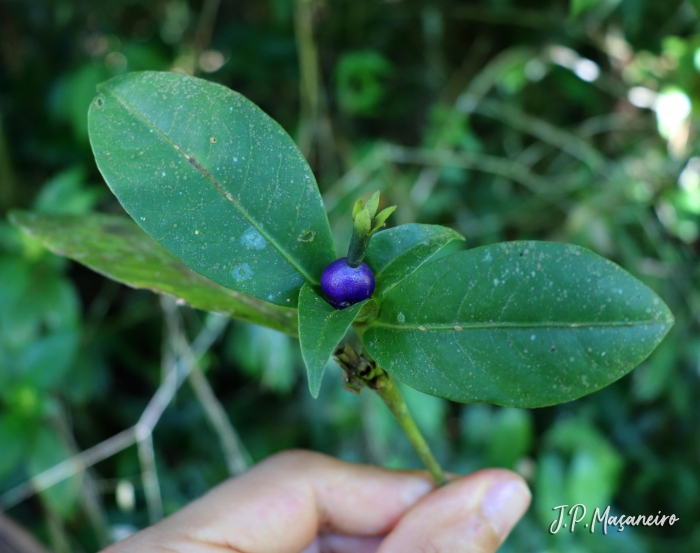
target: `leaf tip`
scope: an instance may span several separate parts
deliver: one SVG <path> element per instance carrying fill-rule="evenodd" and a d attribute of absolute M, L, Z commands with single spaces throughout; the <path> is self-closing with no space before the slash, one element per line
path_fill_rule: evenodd
<path fill-rule="evenodd" d="M 320 391 L 323 374 L 322 372 L 317 379 L 311 379 L 311 374 L 307 375 L 309 376 L 308 383 L 309 381 L 309 390 L 311 395 L 314 399 L 318 399 Z"/>

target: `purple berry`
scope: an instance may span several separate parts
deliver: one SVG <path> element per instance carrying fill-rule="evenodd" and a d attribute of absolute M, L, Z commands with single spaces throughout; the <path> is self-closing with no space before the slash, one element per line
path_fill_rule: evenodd
<path fill-rule="evenodd" d="M 343 257 L 330 264 L 324 271 L 321 277 L 321 287 L 326 300 L 337 309 L 342 309 L 362 301 L 371 297 L 375 287 L 375 281 L 373 273 L 367 264 L 363 262 L 358 268 L 352 268 L 347 263 L 347 258 Z"/>

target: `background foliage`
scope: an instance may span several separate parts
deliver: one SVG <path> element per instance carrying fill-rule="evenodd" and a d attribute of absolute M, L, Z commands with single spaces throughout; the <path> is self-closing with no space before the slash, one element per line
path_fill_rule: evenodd
<path fill-rule="evenodd" d="M 399 205 L 393 224 L 414 222 L 446 224 L 466 236 L 468 248 L 510 239 L 543 239 L 580 244 L 614 260 L 662 295 L 678 320 L 667 340 L 639 369 L 608 388 L 574 403 L 534 411 L 453 404 L 406 389 L 407 400 L 445 467 L 458 473 L 486 466 L 511 467 L 527 477 L 534 491 L 534 504 L 502 551 L 688 552 L 700 549 L 700 530 L 695 523 L 700 506 L 700 285 L 700 158 L 696 148 L 700 94 L 700 3 L 694 0 L 484 0 L 465 3 L 454 0 L 276 0 L 235 2 L 168 0 L 129 1 L 5 0 L 0 6 L 0 212 L 19 207 L 60 214 L 121 213 L 95 167 L 87 137 L 87 110 L 97 83 L 128 70 L 175 68 L 228 85 L 259 105 L 294 136 L 317 174 L 339 252 L 348 246 L 351 204 L 379 188 L 389 205 Z M 38 473 L 134 425 L 168 371 L 184 335 L 192 339 L 219 319 L 125 287 L 51 253 L 4 221 L 0 225 L 0 505 L 57 551 L 91 551 L 179 508 L 244 465 L 289 447 L 307 447 L 347 459 L 400 467 L 419 464 L 386 408 L 372 394 L 352 395 L 341 389 L 339 371 L 330 365 L 318 400 L 310 398 L 296 340 L 278 332 L 239 322 L 232 322 L 199 363 L 246 449 L 219 448 L 225 429 L 210 426 L 212 402 L 193 379 L 167 408 L 153 434 L 154 465 L 146 448 L 127 447 L 87 471 L 20 502 L 12 491 Z M 675 514 L 681 519 L 674 527 L 629 529 L 609 536 L 547 532 L 557 504 L 613 505 L 614 513 Z"/>

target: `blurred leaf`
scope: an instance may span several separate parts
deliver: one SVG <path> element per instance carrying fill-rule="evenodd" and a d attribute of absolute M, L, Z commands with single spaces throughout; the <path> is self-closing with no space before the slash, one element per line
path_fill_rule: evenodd
<path fill-rule="evenodd" d="M 25 212 L 12 212 L 11 221 L 28 233 L 42 239 L 48 248 L 55 253 L 69 257 L 108 277 L 133 287 L 146 289 L 174 296 L 196 308 L 218 312 L 231 317 L 268 326 L 296 336 L 296 311 L 279 307 L 222 287 L 192 271 L 151 238 L 130 220 L 124 217 L 95 214 L 83 217 L 42 215 Z"/>
<path fill-rule="evenodd" d="M 0 456 L 0 481 L 12 471 L 24 457 L 26 453 L 28 439 L 31 435 L 27 432 L 26 421 L 20 417 L 5 412 L 5 414 L 0 414 L 0 444 L 2 444 L 2 453 Z"/>
<path fill-rule="evenodd" d="M 567 476 L 567 499 L 573 503 L 569 504 L 581 503 L 586 506 L 587 510 L 593 511 L 597 507 L 603 509 L 610 504 L 614 492 L 617 488 L 621 465 L 619 457 L 598 456 L 595 452 L 582 450 L 577 452 L 572 459 Z"/>
<path fill-rule="evenodd" d="M 447 413 L 448 405 L 444 400 L 418 391 L 405 385 L 399 383 L 400 389 L 409 410 L 421 432 L 426 436 L 433 439 L 444 435 L 444 424 Z"/>
<path fill-rule="evenodd" d="M 566 504 L 564 483 L 565 479 L 565 466 L 561 457 L 555 454 L 548 453 L 540 456 L 537 467 L 536 480 L 533 495 L 536 511 L 542 525 L 547 528 L 558 518 L 559 512 L 554 510 L 555 507 Z"/>
<path fill-rule="evenodd" d="M 89 121 L 91 142 L 98 166 L 108 184 L 135 221 L 165 247 L 194 270 L 220 284 L 279 305 L 296 307 L 299 289 L 305 281 L 316 285 L 324 268 L 336 258 L 324 206 L 308 164 L 284 130 L 256 106 L 236 92 L 216 84 L 177 73 L 142 72 L 117 77 L 98 87 L 98 96 L 91 105 Z"/>
<path fill-rule="evenodd" d="M 81 349 L 71 368 L 67 378 L 71 385 L 65 387 L 64 392 L 72 405 L 83 406 L 94 400 L 104 398 L 110 390 L 110 376 L 109 367 L 103 355 L 94 347 Z"/>
<path fill-rule="evenodd" d="M 80 215 L 91 211 L 94 206 L 103 194 L 101 189 L 86 187 L 85 170 L 81 167 L 75 167 L 58 174 L 46 183 L 37 197 L 34 204 L 36 211 L 43 213 Z"/>
<path fill-rule="evenodd" d="M 487 449 L 487 457 L 489 466 L 513 469 L 517 461 L 526 455 L 529 451 L 533 441 L 534 427 L 531 413 L 525 410 L 509 408 L 500 408 L 496 413 L 495 421 L 489 434 Z"/>
<path fill-rule="evenodd" d="M 652 401 L 657 399 L 667 388 L 677 365 L 677 359 L 679 351 L 679 344 L 674 340 L 670 338 L 665 340 L 643 365 L 634 373 L 633 385 L 632 392 L 637 399 L 643 401 Z"/>
<path fill-rule="evenodd" d="M 341 107 L 350 113 L 367 116 L 374 114 L 379 105 L 384 98 L 386 91 L 381 79 L 391 74 L 393 65 L 380 53 L 375 51 L 345 53 L 340 59 L 336 67 L 336 93 Z"/>
<path fill-rule="evenodd" d="M 126 58 L 129 71 L 160 70 L 167 70 L 171 62 L 167 55 L 156 48 L 151 44 L 143 44 L 127 43 L 120 51 Z"/>
<path fill-rule="evenodd" d="M 571 0 L 570 14 L 572 18 L 576 18 L 599 5 L 601 2 L 601 0 Z"/>
<path fill-rule="evenodd" d="M 492 406 L 481 403 L 480 404 L 464 405 L 461 419 L 462 431 L 468 451 L 475 451 L 482 452 L 486 451 L 493 427 L 493 421 Z"/>
<path fill-rule="evenodd" d="M 65 375 L 71 367 L 77 353 L 79 342 L 79 334 L 75 331 L 61 331 L 36 340 L 26 349 L 23 357 L 22 372 L 23 381 L 45 390 L 53 389 L 62 383 Z"/>
<path fill-rule="evenodd" d="M 573 504 L 582 503 L 592 511 L 598 506 L 602 508 L 609 505 L 619 485 L 619 480 L 623 466 L 623 459 L 613 446 L 593 425 L 582 419 L 571 419 L 560 422 L 551 428 L 546 437 L 547 446 L 570 457 L 571 461 L 567 470 L 564 503 Z"/>
<path fill-rule="evenodd" d="M 35 476 L 64 461 L 70 457 L 70 453 L 56 433 L 48 427 L 41 427 L 28 459 L 28 468 L 31 475 Z M 81 487 L 80 476 L 74 476 L 40 492 L 40 496 L 52 510 L 58 513 L 64 518 L 70 518 L 75 510 Z"/>
<path fill-rule="evenodd" d="M 258 379 L 263 387 L 277 393 L 286 393 L 290 391 L 297 377 L 295 366 L 298 360 L 297 347 L 295 341 L 278 331 L 253 325 L 236 325 L 228 345 L 229 358 L 238 365 L 249 375 Z"/>
<path fill-rule="evenodd" d="M 314 291 L 308 283 L 302 287 L 299 298 L 299 336 L 302 355 L 306 366 L 310 392 L 314 398 L 318 397 L 325 367 L 332 354 L 365 304 L 373 300 L 365 300 L 344 309 L 336 309 Z"/>
<path fill-rule="evenodd" d="M 613 263 L 577 246 L 542 242 L 511 242 L 460 252 L 426 264 L 385 295 L 380 317 L 371 324 L 361 339 L 373 358 L 396 378 L 425 393 L 463 402 L 485 401 L 507 406 L 536 407 L 569 401 L 598 390 L 623 376 L 648 356 L 668 332 L 674 321 L 670 311 L 654 292 Z"/>
<path fill-rule="evenodd" d="M 376 280 L 375 294 L 380 298 L 397 284 L 415 271 L 449 243 L 456 240 L 463 241 L 463 237 L 451 229 L 437 225 L 407 224 L 379 232 L 372 237 L 367 251 L 365 260 L 372 270 Z"/>
<path fill-rule="evenodd" d="M 93 63 L 87 63 L 71 74 L 63 76 L 58 82 L 53 92 L 53 108 L 58 117 L 71 124 L 75 139 L 81 143 L 88 143 L 88 110 L 93 99 L 97 85 L 109 77 L 109 73 L 104 66 Z"/>

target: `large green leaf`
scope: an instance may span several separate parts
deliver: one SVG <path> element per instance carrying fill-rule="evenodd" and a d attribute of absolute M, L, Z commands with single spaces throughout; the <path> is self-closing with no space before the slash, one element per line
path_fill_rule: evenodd
<path fill-rule="evenodd" d="M 365 260 L 372 270 L 376 280 L 376 287 L 375 292 L 380 296 L 416 270 L 450 242 L 465 239 L 453 229 L 437 225 L 415 224 L 407 224 L 382 231 L 373 236 L 368 247 Z"/>
<path fill-rule="evenodd" d="M 651 290 L 616 265 L 581 247 L 543 242 L 511 242 L 460 252 L 427 263 L 385 295 L 380 315 L 363 335 L 363 343 L 375 360 L 398 379 L 426 393 L 464 402 L 489 402 L 509 406 L 534 407 L 566 402 L 595 391 L 622 377 L 649 355 L 673 325 L 673 317 L 664 303 Z"/>
<path fill-rule="evenodd" d="M 90 139 L 99 169 L 122 205 L 142 228 L 195 271 L 224 286 L 281 305 L 296 307 L 299 289 L 305 281 L 316 284 L 324 268 L 336 257 L 324 206 L 310 168 L 289 136 L 279 125 L 243 96 L 221 85 L 177 73 L 144 72 L 122 75 L 100 85 L 89 112 Z"/>
<path fill-rule="evenodd" d="M 213 311 L 296 335 L 296 310 L 280 307 L 223 287 L 192 271 L 151 238 L 127 217 L 95 214 L 82 216 L 60 215 L 50 215 L 16 211 L 11 214 L 10 220 L 30 235 L 37 237 L 53 252 L 73 259 L 110 278 L 136 288 L 142 288 L 174 296 L 196 308 Z"/>
<path fill-rule="evenodd" d="M 299 298 L 299 335 L 302 354 L 307 370 L 310 391 L 313 397 L 317 397 L 319 392 L 325 367 L 334 351 L 365 304 L 371 300 L 364 301 L 343 309 L 336 309 L 314 291 L 310 285 L 305 284 L 301 290 Z"/>

